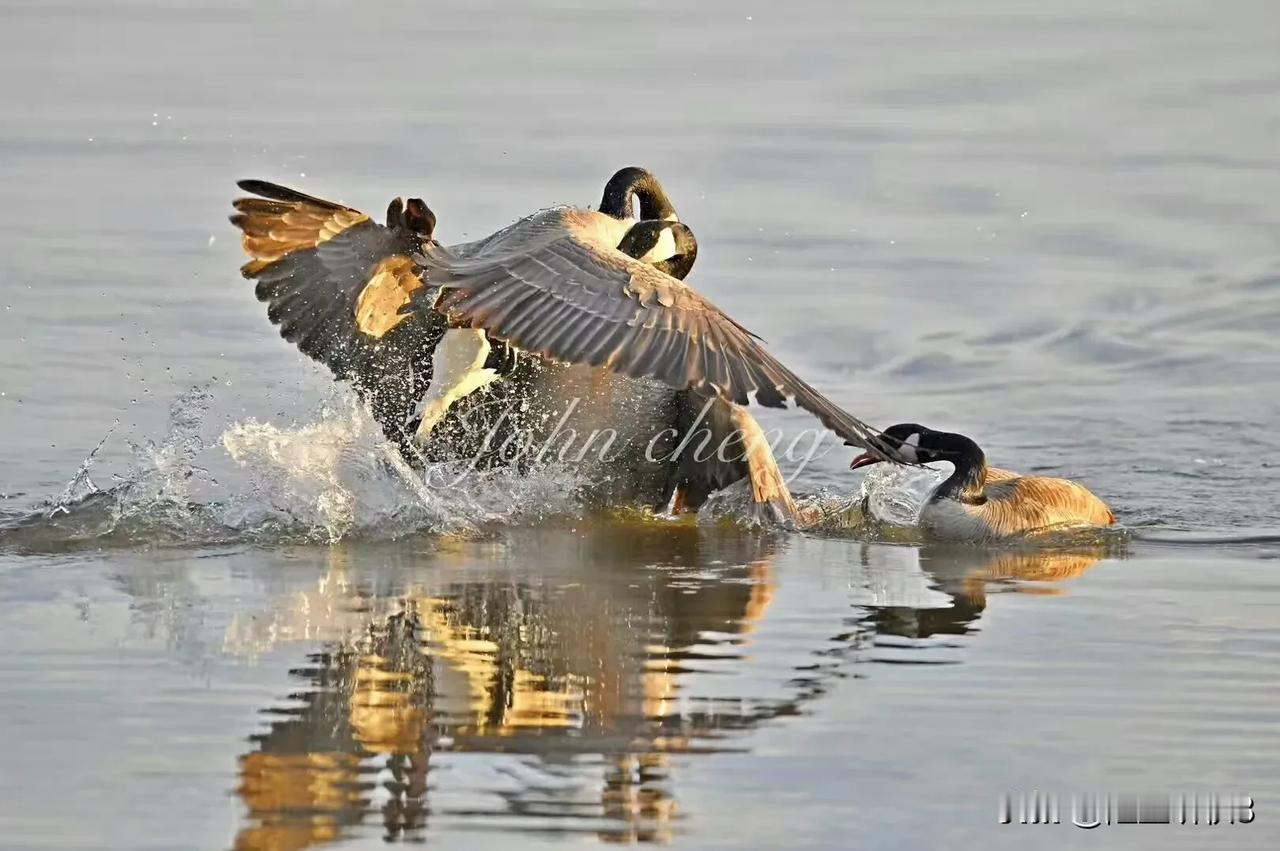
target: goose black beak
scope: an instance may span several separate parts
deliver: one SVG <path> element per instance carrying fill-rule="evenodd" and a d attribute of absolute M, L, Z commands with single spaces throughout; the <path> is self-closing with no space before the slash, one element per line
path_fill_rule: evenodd
<path fill-rule="evenodd" d="M 850 469 L 854 469 L 880 463 L 881 459 L 872 453 L 865 453 L 858 456 L 851 462 Z"/>

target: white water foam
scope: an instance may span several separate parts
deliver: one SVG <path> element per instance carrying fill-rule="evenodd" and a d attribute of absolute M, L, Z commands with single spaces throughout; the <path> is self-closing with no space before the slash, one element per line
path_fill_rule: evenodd
<path fill-rule="evenodd" d="M 477 470 L 464 462 L 430 465 L 424 472 L 412 469 L 360 404 L 349 396 L 342 405 L 326 407 L 317 422 L 285 428 L 251 419 L 231 426 L 220 437 L 229 456 L 248 472 L 255 497 L 246 507 L 257 509 L 286 507 L 292 520 L 323 531 L 331 542 L 353 535 L 392 537 L 416 531 L 456 534 L 474 533 L 481 524 L 523 522 L 534 519 L 575 514 L 580 507 L 575 495 L 580 485 L 568 471 L 549 466 L 525 475 L 511 469 Z"/>
<path fill-rule="evenodd" d="M 20 547 L 59 548 L 90 542 L 132 544 L 202 544 L 238 541 L 337 541 L 348 537 L 393 538 L 412 533 L 471 535 L 487 524 L 533 522 L 555 516 L 574 517 L 580 513 L 580 482 L 567 470 L 549 467 L 526 474 L 511 469 L 477 470 L 462 462 L 430 466 L 424 473 L 410 468 L 386 439 L 362 405 L 341 388 L 308 423 L 281 425 L 249 419 L 222 427 L 207 420 L 214 400 L 207 385 L 183 393 L 171 406 L 169 428 L 161 441 L 130 442 L 134 460 L 109 489 L 99 488 L 89 474 L 110 434 L 91 452 L 59 496 L 0 530 L 9 543 Z"/>
<path fill-rule="evenodd" d="M 578 496 L 582 483 L 567 469 L 550 466 L 523 473 L 515 469 L 477 470 L 465 462 L 429 465 L 424 472 L 409 467 L 354 395 L 341 387 L 304 423 L 278 424 L 250 418 L 225 424 L 210 421 L 214 398 L 207 385 L 192 388 L 171 404 L 169 429 L 159 442 L 131 443 L 134 461 L 109 489 L 100 489 L 89 474 L 111 433 L 89 455 L 61 494 L 42 509 L 0 529 L 10 545 L 18 531 L 18 546 L 45 549 L 88 544 L 206 544 L 245 541 L 271 543 L 290 541 L 334 542 L 350 538 L 388 539 L 416 533 L 471 536 L 487 526 L 579 517 L 585 508 Z M 796 496 L 799 505 L 821 531 L 864 529 L 867 520 L 903 527 L 912 527 L 929 492 L 943 477 L 937 470 L 880 465 L 867 472 L 859 494 L 826 492 Z M 748 490 L 743 483 L 713 496 L 700 513 L 700 522 L 754 525 Z"/>

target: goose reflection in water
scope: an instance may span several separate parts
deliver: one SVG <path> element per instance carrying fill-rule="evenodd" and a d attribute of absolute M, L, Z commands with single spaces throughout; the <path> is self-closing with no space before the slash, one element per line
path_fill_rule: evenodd
<path fill-rule="evenodd" d="M 930 584 L 933 591 L 950 599 L 945 605 L 908 605 L 873 602 L 867 606 L 871 627 L 877 635 L 914 639 L 951 635 L 964 635 L 974 631 L 978 620 L 988 604 L 988 595 L 992 590 L 1049 595 L 1063 593 L 1059 583 L 1079 577 L 1112 552 L 1107 547 L 1089 546 L 1066 550 L 1047 550 L 1035 549 L 998 551 L 952 546 L 927 546 L 919 549 L 903 548 L 902 552 L 918 563 L 922 575 Z"/>
<path fill-rule="evenodd" d="M 1084 572 L 1100 556 L 1056 553 L 967 554 L 898 548 L 904 557 L 920 556 L 915 572 L 935 597 L 903 606 L 901 590 L 853 599 L 853 612 L 833 637 L 843 649 L 833 660 L 828 639 L 780 679 L 781 698 L 710 696 L 709 673 L 750 676 L 752 632 L 766 619 L 776 590 L 773 566 L 779 539 L 687 527 L 648 529 L 622 525 L 591 530 L 583 537 L 560 533 L 537 536 L 538 558 L 592 570 L 537 582 L 501 572 L 476 576 L 476 564 L 459 555 L 458 579 L 418 585 L 409 564 L 391 580 L 383 563 L 364 582 L 342 549 L 333 549 L 329 570 L 316 591 L 283 599 L 272 612 L 239 617 L 227 631 L 227 650 L 249 654 L 290 639 L 319 642 L 323 649 L 290 674 L 298 684 L 286 703 L 265 710 L 267 728 L 241 758 L 239 792 L 250 819 L 236 839 L 236 849 L 301 849 L 339 840 L 378 821 L 386 839 L 424 839 L 432 822 L 482 821 L 489 828 L 594 834 L 602 841 L 668 841 L 679 813 L 672 756 L 746 747 L 734 734 L 775 718 L 794 715 L 827 690 L 825 684 L 882 635 L 915 638 L 967 632 L 984 608 L 988 581 L 1065 578 Z M 478 777 L 460 754 L 493 754 Z"/>

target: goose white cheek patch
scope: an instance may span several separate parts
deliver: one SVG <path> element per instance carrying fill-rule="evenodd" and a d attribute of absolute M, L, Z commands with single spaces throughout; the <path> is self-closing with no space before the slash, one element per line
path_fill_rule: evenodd
<path fill-rule="evenodd" d="M 640 258 L 643 262 L 654 263 L 669 259 L 676 254 L 676 247 L 675 240 L 670 228 L 663 228 L 655 245 Z"/>
<path fill-rule="evenodd" d="M 918 456 L 916 450 L 918 446 L 920 437 L 920 433 L 913 433 L 907 438 L 899 448 L 899 453 L 903 459 L 910 463 L 918 463 Z"/>

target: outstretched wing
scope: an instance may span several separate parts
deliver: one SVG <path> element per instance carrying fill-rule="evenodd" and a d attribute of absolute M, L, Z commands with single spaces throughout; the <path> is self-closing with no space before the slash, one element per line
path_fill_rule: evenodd
<path fill-rule="evenodd" d="M 562 361 L 601 367 L 633 377 L 657 379 L 673 387 L 746 405 L 752 395 L 759 404 L 785 408 L 788 396 L 841 437 L 888 460 L 897 460 L 890 443 L 868 426 L 839 408 L 771 356 L 752 334 L 682 282 L 620 252 L 602 238 L 598 214 L 574 210 L 554 210 L 537 215 L 498 235 L 483 249 L 462 256 L 428 248 L 421 259 L 440 295 L 431 294 L 431 304 L 453 323 L 466 323 L 525 350 Z"/>
<path fill-rule="evenodd" d="M 232 202 L 237 211 L 230 219 L 243 233 L 243 247 L 251 259 L 242 268 L 243 276 L 257 281 L 256 296 L 266 304 L 269 320 L 279 326 L 281 335 L 310 357 L 327 365 L 339 379 L 349 379 L 369 405 L 388 437 L 403 443 L 408 420 L 431 379 L 431 353 L 444 331 L 444 318 L 427 313 L 401 314 L 413 294 L 425 285 L 420 269 L 411 257 L 430 241 L 434 219 L 421 201 L 412 198 L 406 207 L 397 198 L 389 207 L 387 226 L 377 224 L 360 211 L 264 181 L 243 180 L 237 186 L 258 197 L 243 197 Z"/>

